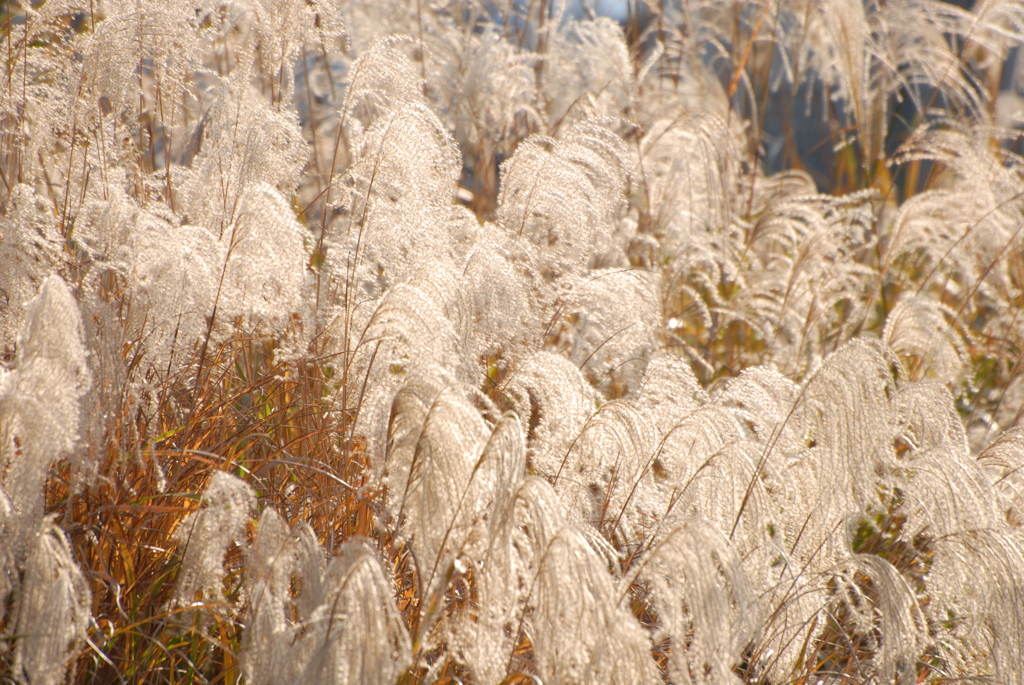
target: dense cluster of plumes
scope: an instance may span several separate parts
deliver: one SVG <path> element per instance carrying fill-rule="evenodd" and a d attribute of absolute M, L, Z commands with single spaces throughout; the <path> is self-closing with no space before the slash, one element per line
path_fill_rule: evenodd
<path fill-rule="evenodd" d="M 8 5 L 0 112 L 0 665 L 17 683 L 48 684 L 130 666 L 122 638 L 143 623 L 102 561 L 102 538 L 76 522 L 102 490 L 128 491 L 123 510 L 169 516 L 160 583 L 150 597 L 165 626 L 211 643 L 154 669 L 165 680 L 216 677 L 199 658 L 215 652 L 248 683 L 539 682 L 554 684 L 865 682 L 1024 681 L 1024 161 L 1013 152 L 1024 5 L 1015 1 L 975 3 L 773 0 L 633 3 L 625 24 L 564 3 L 253 0 L 142 3 L 54 0 Z M 313 373 L 322 383 L 299 413 L 320 417 L 316 459 L 285 417 L 259 409 L 257 360 L 285 381 Z M 322 493 L 297 487 L 303 469 L 326 477 L 339 524 L 304 515 Z M 219 443 L 203 442 L 215 422 L 255 428 Z M 183 489 L 197 463 L 207 465 L 201 488 Z"/>

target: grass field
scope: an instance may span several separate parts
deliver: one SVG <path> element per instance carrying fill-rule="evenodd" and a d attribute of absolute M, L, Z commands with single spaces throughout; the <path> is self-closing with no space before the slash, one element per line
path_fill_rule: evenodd
<path fill-rule="evenodd" d="M 1024 161 L 1022 157 L 1024 3 L 855 0 L 659 0 L 598 4 L 440 0 L 4 1 L 0 15 L 0 683 L 621 684 L 1024 683 Z"/>

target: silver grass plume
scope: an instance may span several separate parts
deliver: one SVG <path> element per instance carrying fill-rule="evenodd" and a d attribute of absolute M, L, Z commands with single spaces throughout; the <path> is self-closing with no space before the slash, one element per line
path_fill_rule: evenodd
<path fill-rule="evenodd" d="M 1024 427 L 1024 374 L 1019 374 L 1009 380 L 992 412 L 986 411 L 979 411 L 967 429 L 973 451 L 980 452 L 991 443 L 994 436 L 1019 428 Z"/>
<path fill-rule="evenodd" d="M 902 299 L 889 311 L 882 337 L 887 346 L 900 357 L 910 357 L 904 365 L 918 365 L 917 376 L 932 377 L 941 382 L 952 386 L 958 383 L 969 364 L 969 358 L 963 338 L 948 321 L 956 319 L 956 313 L 947 307 L 920 297 Z"/>
<path fill-rule="evenodd" d="M 89 626 L 91 597 L 86 579 L 74 561 L 70 544 L 64 533 L 55 524 L 52 517 L 47 517 L 33 530 L 31 549 L 24 564 L 23 579 L 16 598 L 15 607 L 17 618 L 15 629 L 17 636 L 13 674 L 18 683 L 37 685 L 55 685 L 66 681 L 67 664 L 77 652 Z"/>
<path fill-rule="evenodd" d="M 775 425 L 757 460 L 781 476 L 765 490 L 776 490 L 776 515 L 769 524 L 774 530 L 773 539 L 763 539 L 758 548 L 766 554 L 749 574 L 765 595 L 768 620 L 757 652 L 759 667 L 774 679 L 790 671 L 804 656 L 801 648 L 822 633 L 825 614 L 831 604 L 836 573 L 852 561 L 844 536 L 847 519 L 878 510 L 880 493 L 889 492 L 898 481 L 899 468 L 893 444 L 898 425 L 889 398 L 895 391 L 891 357 L 880 344 L 856 338 L 825 359 L 821 367 L 807 380 L 780 424 Z"/>
<path fill-rule="evenodd" d="M 260 517 L 254 542 L 247 555 L 246 582 L 249 605 L 249 614 L 244 641 L 243 670 L 246 680 L 253 685 L 262 685 L 276 682 L 282 678 L 287 667 L 287 647 L 295 638 L 295 631 L 289 624 L 286 611 L 290 603 L 289 588 L 294 567 L 290 536 L 287 524 L 274 509 L 268 507 Z M 315 570 L 319 580 L 320 569 Z"/>
<path fill-rule="evenodd" d="M 423 103 L 423 96 L 421 82 L 410 60 L 398 47 L 412 39 L 402 36 L 393 36 L 386 39 L 376 41 L 365 50 L 349 69 L 351 75 L 343 109 L 354 128 L 354 134 L 358 136 L 373 126 L 379 118 L 408 104 Z"/>
<path fill-rule="evenodd" d="M 105 169 L 107 184 L 99 186 L 90 185 L 86 190 L 82 205 L 75 218 L 75 224 L 71 244 L 93 274 L 101 268 L 111 268 L 121 276 L 130 271 L 132 260 L 129 244 L 134 228 L 161 223 L 174 226 L 179 223 L 169 208 L 151 204 L 145 210 L 128 194 L 126 169 L 118 167 Z"/>
<path fill-rule="evenodd" d="M 893 407 L 898 410 L 900 437 L 911 447 L 903 457 L 901 466 L 910 472 L 901 487 L 904 491 L 907 520 L 905 526 L 906 532 L 911 535 L 926 531 L 930 537 L 956 536 L 959 532 L 994 528 L 1001 531 L 1005 526 L 1005 520 L 999 513 L 997 496 L 979 461 L 971 458 L 962 426 L 958 419 L 951 395 L 946 388 L 936 383 L 921 383 L 907 388 L 894 398 Z"/>
<path fill-rule="evenodd" d="M 158 217 L 143 213 L 131 231 L 128 246 L 130 270 L 127 277 L 130 302 L 127 319 L 128 335 L 138 340 L 144 361 L 142 371 L 145 376 L 148 370 L 161 376 L 178 371 L 191 358 L 195 348 L 209 331 L 209 318 L 213 315 L 223 283 L 222 275 L 227 254 L 224 245 L 207 229 L 196 226 L 174 227 Z"/>
<path fill-rule="evenodd" d="M 145 360 L 144 371 L 163 375 L 178 371 L 208 335 L 218 340 L 238 319 L 259 331 L 287 329 L 292 316 L 303 313 L 302 290 L 305 284 L 307 256 L 306 237 L 287 202 L 269 184 L 258 182 L 248 186 L 239 199 L 238 217 L 219 240 L 213 232 L 200 226 L 173 226 L 152 213 L 142 212 L 131 230 L 128 246 L 130 269 L 128 277 L 130 299 L 129 332 L 138 338 Z"/>
<path fill-rule="evenodd" d="M 1006 520 L 1012 527 L 1017 528 L 1024 526 L 1024 428 L 1018 427 L 1005 432 L 992 444 L 987 447 L 978 457 L 979 463 L 989 476 L 999 495 L 1005 511 Z"/>
<path fill-rule="evenodd" d="M 877 555 L 859 554 L 854 556 L 854 563 L 839 584 L 847 606 L 855 618 L 854 628 L 859 630 L 875 653 L 872 664 L 880 682 L 892 682 L 908 685 L 917 682 L 915 660 L 928 639 L 928 624 L 914 590 L 900 572 L 890 563 Z M 869 588 L 862 586 L 858 573 L 869 581 Z"/>
<path fill-rule="evenodd" d="M 689 465 L 685 481 L 669 480 L 662 489 L 667 491 L 661 502 L 661 511 L 657 513 L 657 527 L 649 545 L 657 544 L 681 519 L 700 518 L 728 537 L 731 543 L 748 564 L 747 576 L 763 591 L 774 587 L 778 574 L 764 568 L 779 560 L 776 546 L 782 543 L 786 526 L 796 507 L 788 500 L 794 496 L 790 475 L 786 470 L 764 459 L 764 447 L 749 441 L 737 441 L 729 444 Z"/>
<path fill-rule="evenodd" d="M 179 214 L 188 222 L 209 229 L 219 240 L 230 240 L 231 226 L 238 220 L 242 202 L 251 188 L 263 183 L 289 195 L 298 183 L 300 174 L 308 159 L 308 153 L 295 113 L 289 110 L 273 107 L 248 86 L 252 65 L 241 64 L 226 79 L 208 74 L 209 84 L 205 97 L 211 103 L 204 108 L 189 149 L 196 151 L 186 160 L 187 166 L 177 167 L 178 187 L 175 191 Z"/>
<path fill-rule="evenodd" d="M 955 406 L 953 395 L 945 385 L 935 380 L 906 384 L 890 400 L 896 421 L 897 437 L 913 450 L 906 459 L 912 463 L 915 452 L 933 449 L 946 449 L 959 456 L 968 455 L 969 449 L 962 423 Z"/>
<path fill-rule="evenodd" d="M 797 401 L 796 417 L 805 427 L 806 445 L 820 489 L 816 499 L 822 508 L 820 521 L 826 525 L 874 500 L 876 486 L 887 477 L 896 464 L 893 445 L 894 423 L 888 398 L 894 389 L 890 362 L 881 346 L 862 339 L 854 339 L 827 358 L 821 367 L 806 383 Z"/>
<path fill-rule="evenodd" d="M 457 561 L 483 512 L 483 506 L 494 483 L 484 481 L 480 458 L 490 433 L 478 411 L 469 401 L 459 385 L 426 376 L 413 375 L 394 398 L 388 428 L 388 449 L 386 454 L 384 480 L 387 487 L 387 505 L 410 539 L 423 597 L 431 598 L 447 581 L 449 566 Z"/>
<path fill-rule="evenodd" d="M 604 404 L 591 416 L 564 454 L 553 477 L 547 473 L 571 520 L 581 523 L 592 523 L 613 540 L 626 544 L 633 544 L 643 537 L 645 530 L 664 510 L 652 463 L 657 457 L 653 431 L 643 415 L 633 403 L 627 400 L 615 400 Z"/>
<path fill-rule="evenodd" d="M 532 467 L 540 474 L 551 477 L 555 476 L 569 447 L 595 409 L 596 395 L 573 364 L 563 357 L 549 352 L 539 352 L 529 357 L 513 370 L 505 390 L 527 431 L 528 458 Z"/>
<path fill-rule="evenodd" d="M 460 158 L 446 129 L 424 102 L 419 78 L 395 39 L 374 43 L 350 69 L 351 78 L 343 108 L 353 164 L 344 176 L 338 215 L 327 230 L 327 295 L 332 306 L 325 309 L 332 344 L 341 348 L 345 376 L 384 381 L 388 368 L 409 370 L 422 359 L 426 367 L 443 366 L 465 379 L 468 365 L 450 362 L 464 361 L 471 346 L 462 345 L 471 318 L 463 294 L 461 271 L 477 222 L 451 206 Z M 392 378 L 379 389 L 377 383 L 369 383 L 372 407 L 386 410 L 396 386 Z"/>
<path fill-rule="evenodd" d="M 747 189 L 753 191 L 753 198 L 748 198 L 749 210 L 755 216 L 763 215 L 775 205 L 779 203 L 784 203 L 794 198 L 816 196 L 818 192 L 814 179 L 805 171 L 798 169 L 785 169 L 768 176 L 758 175 L 752 179 L 753 187 Z M 753 231 L 757 230 L 755 221 Z"/>
<path fill-rule="evenodd" d="M 859 308 L 866 297 L 862 294 L 865 280 L 873 272 L 856 260 L 857 253 L 870 245 L 870 227 L 874 219 L 869 201 L 870 193 L 837 198 L 820 195 L 788 197 L 771 203 L 751 228 L 744 250 L 750 255 L 739 276 L 744 286 L 728 304 L 727 316 L 741 320 L 762 333 L 771 346 L 770 362 L 782 371 L 799 375 L 817 367 L 821 361 L 822 339 L 838 329 L 840 340 L 849 338 L 849 326 L 862 318 Z"/>
<path fill-rule="evenodd" d="M 623 204 L 628 165 L 625 144 L 611 129 L 612 121 L 595 120 L 576 124 L 559 140 L 534 135 L 521 143 L 512 158 L 502 164 L 502 189 L 499 199 L 498 223 L 506 231 L 522 240 L 532 266 L 538 275 L 548 281 L 567 275 L 576 275 L 586 267 L 593 249 L 600 239 L 610 234 Z"/>
<path fill-rule="evenodd" d="M 673 119 L 657 120 L 650 125 L 641 143 L 645 198 L 653 232 L 665 253 L 677 257 L 685 255 L 691 267 L 709 273 L 722 267 L 715 253 L 727 246 L 714 237 L 730 225 L 736 212 L 738 181 L 735 161 L 739 156 L 733 134 L 722 119 L 705 111 Z"/>
<path fill-rule="evenodd" d="M 739 157 L 736 136 L 723 119 L 709 112 L 653 119 L 639 144 L 637 163 L 642 173 L 638 196 L 637 245 L 645 244 L 643 263 L 662 272 L 662 298 L 668 335 L 681 326 L 681 316 L 673 315 L 674 303 L 688 300 L 687 308 L 696 310 L 691 316 L 707 329 L 713 327 L 712 310 L 719 307 L 719 313 L 731 315 L 737 308 L 725 306 L 718 294 L 718 283 L 738 279 L 742 252 L 741 228 L 735 221 L 739 199 L 738 169 L 735 160 Z M 688 342 L 674 337 L 669 339 L 702 363 L 702 354 L 688 348 Z"/>
<path fill-rule="evenodd" d="M 446 75 L 452 93 L 449 116 L 454 119 L 454 135 L 465 155 L 478 162 L 470 165 L 489 174 L 483 178 L 475 178 L 474 193 L 493 191 L 498 187 L 496 159 L 510 157 L 523 136 L 522 131 L 542 129 L 542 114 L 536 108 L 536 77 L 528 56 L 517 53 L 514 46 L 503 38 L 497 27 L 485 27 L 480 37 L 472 36 L 461 60 L 445 61 Z"/>
<path fill-rule="evenodd" d="M 730 380 L 715 396 L 715 403 L 733 408 L 736 415 L 754 434 L 761 443 L 773 443 L 773 455 L 784 457 L 791 457 L 802 439 L 801 428 L 798 422 L 788 421 L 790 411 L 799 393 L 799 387 L 792 381 L 773 369 L 766 367 L 754 367 L 743 370 L 736 378 Z"/>
<path fill-rule="evenodd" d="M 613 549 L 599 550 L 601 539 L 571 525 L 564 525 L 543 548 L 539 560 L 533 608 L 530 625 L 538 667 L 542 679 L 567 684 L 598 682 L 617 683 L 655 683 L 658 679 L 650 651 L 649 638 L 631 614 L 607 570 L 607 566 L 613 554 Z"/>
<path fill-rule="evenodd" d="M 682 491 L 691 480 L 709 466 L 710 461 L 727 445 L 743 439 L 743 430 L 734 413 L 730 409 L 711 403 L 687 413 L 672 424 L 660 435 L 657 458 L 660 475 L 672 487 Z"/>
<path fill-rule="evenodd" d="M 462 383 L 475 383 L 477 365 L 470 356 L 472 336 L 472 306 L 465 295 L 464 280 L 458 271 L 442 268 L 430 269 L 424 266 L 412 278 L 389 289 L 380 300 L 373 300 L 354 312 L 350 324 L 353 330 L 349 346 L 352 351 L 348 372 L 359 392 L 348 392 L 348 402 L 357 412 L 355 430 L 367 440 L 367 448 L 371 453 L 383 456 L 387 440 L 388 419 L 396 394 L 409 378 L 417 376 L 430 377 L 438 375 Z M 334 323 L 333 331 L 341 332 L 343 319 Z M 348 391 L 343 387 L 338 392 Z"/>
<path fill-rule="evenodd" d="M 246 580 L 249 614 L 243 645 L 243 671 L 248 682 L 253 685 L 270 684 L 297 678 L 302 669 L 301 661 L 296 658 L 295 644 L 301 637 L 303 628 L 326 598 L 324 584 L 324 554 L 308 524 L 299 523 L 290 531 L 286 523 L 274 509 L 268 507 L 261 515 L 252 547 L 247 551 Z M 293 597 L 292 584 L 302 587 L 299 596 Z"/>
<path fill-rule="evenodd" d="M 194 606 L 197 602 L 216 604 L 224 600 L 224 557 L 230 545 L 240 537 L 255 505 L 255 496 L 250 487 L 240 479 L 223 471 L 215 471 L 203 495 L 204 507 L 187 515 L 178 523 L 174 536 L 182 552 L 182 560 L 171 604 L 182 607 Z"/>
<path fill-rule="evenodd" d="M 82 397 L 89 391 L 91 381 L 79 307 L 68 285 L 58 276 L 50 276 L 43 283 L 38 295 L 28 303 L 25 313 L 26 324 L 19 338 L 18 352 L 13 370 L 0 379 L 0 433 L 3 441 L 0 445 L 0 484 L 11 498 L 12 513 L 0 538 L 18 556 L 23 557 L 37 532 L 43 517 L 43 492 L 47 471 L 52 462 L 72 456 L 78 444 Z"/>
<path fill-rule="evenodd" d="M 334 287 L 349 309 L 357 273 L 365 267 L 370 278 L 360 275 L 359 280 L 382 280 L 385 288 L 408 275 L 426 259 L 450 251 L 453 236 L 448 224 L 460 157 L 447 130 L 424 100 L 421 80 L 400 47 L 407 39 L 396 37 L 374 42 L 349 69 L 350 78 L 342 112 L 352 162 L 344 177 L 339 208 L 342 212 L 330 228 L 328 257 L 336 278 L 344 281 Z"/>
<path fill-rule="evenodd" d="M 459 235 L 448 222 L 451 196 L 454 192 L 459 158 L 453 142 L 437 116 L 424 104 L 415 101 L 399 104 L 374 116 L 372 125 L 352 136 L 354 161 L 343 181 L 345 192 L 341 200 L 341 214 L 331 227 L 335 270 L 351 281 L 353 272 L 364 263 L 389 285 L 399 281 L 430 259 L 457 252 Z M 350 282 L 343 287 L 350 290 L 354 285 Z M 353 297 L 346 289 L 344 297 Z"/>
<path fill-rule="evenodd" d="M 978 142 L 986 129 L 960 127 L 945 129 L 934 126 L 919 129 L 904 145 L 899 161 L 932 160 L 949 167 L 949 177 L 941 190 L 925 193 L 927 199 L 908 203 L 892 248 L 892 260 L 903 254 L 915 257 L 913 250 L 920 250 L 928 268 L 918 289 L 944 289 L 953 292 L 964 286 L 999 301 L 1007 298 L 1008 261 L 999 257 L 1020 237 L 1018 218 L 1022 204 L 1021 162 L 1018 157 L 996 157 Z M 960 209 L 954 214 L 941 207 L 943 198 Z"/>
<path fill-rule="evenodd" d="M 167 92 L 179 91 L 188 87 L 194 65 L 203 59 L 202 32 L 198 25 L 205 12 L 199 11 L 193 4 L 179 0 L 170 1 L 143 6 L 121 1 L 105 2 L 101 11 L 94 7 L 94 16 L 103 11 L 103 20 L 92 22 L 91 31 L 84 31 L 75 36 L 73 45 L 81 56 L 77 83 L 70 83 L 65 94 L 77 122 L 84 128 L 103 127 L 106 133 L 113 133 L 120 118 L 127 119 L 140 108 L 140 96 L 152 106 L 152 95 L 140 90 L 138 78 L 131 77 L 141 58 L 149 62 L 148 76 Z M 97 161 L 99 166 L 119 158 L 116 145 L 111 144 Z M 90 12 L 90 7 L 84 3 L 78 3 L 86 13 Z M 114 186 L 103 176 L 104 184 L 112 191 Z M 95 106 L 102 98 L 106 106 L 102 109 Z M 112 135 L 107 142 L 112 143 L 117 137 Z M 111 163 L 110 170 L 116 168 L 116 163 Z"/>
<path fill-rule="evenodd" d="M 4 544 L 0 546 L 0 596 L 5 602 L 18 582 L 18 571 L 17 560 L 9 544 L 5 539 Z M 12 502 L 0 484 L 0 535 L 6 536 L 6 529 L 11 518 L 13 510 Z M 7 612 L 6 607 L 0 614 L 0 620 L 6 620 Z M 6 641 L 0 643 L 4 649 L 9 649 Z M 2 384 L 4 372 L 0 371 L 0 384 Z"/>
<path fill-rule="evenodd" d="M 532 550 L 532 567 L 535 574 L 527 604 L 531 614 L 522 620 L 533 644 L 539 677 L 545 681 L 570 684 L 598 682 L 617 683 L 654 683 L 659 679 L 650 652 L 650 641 L 625 604 L 625 597 L 607 570 L 618 561 L 613 548 L 587 526 L 577 526 L 566 522 L 556 493 L 540 478 L 529 478 L 519 490 L 519 513 Z"/>
<path fill-rule="evenodd" d="M 253 42 L 257 43 L 262 51 L 280 60 L 281 72 L 278 77 L 283 91 L 276 96 L 283 102 L 293 101 L 296 76 L 294 72 L 299 61 L 306 59 L 305 51 L 310 43 L 326 53 L 346 34 L 339 7 L 334 3 L 321 0 L 255 0 L 239 4 L 251 12 Z"/>
<path fill-rule="evenodd" d="M 1020 682 L 1024 676 L 1024 599 L 1024 570 L 1021 563 L 1024 551 L 1019 535 L 995 528 L 956 531 L 934 542 L 936 560 L 925 584 L 931 600 L 928 610 L 931 625 L 940 627 L 938 644 L 952 666 L 963 665 L 979 659 L 985 668 L 1005 682 Z"/>
<path fill-rule="evenodd" d="M 1024 677 L 1020 664 L 1024 664 L 1024 616 L 1021 590 L 1024 586 L 1024 568 L 1020 537 L 1014 528 L 983 459 L 971 459 L 962 426 L 957 420 L 950 393 L 940 385 L 923 383 L 915 395 L 900 402 L 903 432 L 911 447 L 904 457 L 909 475 L 902 483 L 905 516 L 904 536 L 923 535 L 935 557 L 924 583 L 930 600 L 924 608 L 937 643 L 952 665 L 965 665 L 973 653 L 987 655 L 985 662 L 1002 678 L 1013 683 Z"/>
<path fill-rule="evenodd" d="M 0 114 L 3 118 L 8 136 L 4 146 L 5 163 L 9 170 L 18 169 L 17 176 L 5 174 L 4 193 L 8 199 L 18 183 L 33 185 L 43 180 L 47 158 L 62 157 L 61 145 L 69 140 L 72 128 L 67 124 L 79 75 L 74 47 L 69 40 L 52 40 L 52 36 L 63 34 L 68 15 L 82 11 L 82 4 L 74 0 L 70 2 L 57 0 L 37 7 L 21 6 L 23 20 L 8 27 L 5 35 L 9 46 L 15 41 L 19 48 L 8 57 L 9 78 L 19 73 L 21 88 L 6 88 L 0 95 Z M 80 187 L 81 176 L 77 174 L 68 179 L 68 183 Z M 9 166 L 16 159 L 17 165 Z"/>
<path fill-rule="evenodd" d="M 731 669 L 742 661 L 742 652 L 755 636 L 760 622 L 753 592 L 747 580 L 738 554 L 723 534 L 713 526 L 700 519 L 685 520 L 657 543 L 644 558 L 633 576 L 648 585 L 658 622 L 652 641 L 655 645 L 667 639 L 672 640 L 667 672 L 674 683 L 737 683 L 738 679 Z"/>
<path fill-rule="evenodd" d="M 622 27 L 609 17 L 596 17 L 587 21 L 579 21 L 571 17 L 564 19 L 552 16 L 544 52 L 540 58 L 542 71 L 540 80 L 542 101 L 548 102 L 548 119 L 556 126 L 572 116 L 573 106 L 586 96 L 591 96 L 596 113 L 600 116 L 621 117 L 627 115 L 636 98 L 634 71 Z M 564 5 L 558 4 L 558 12 L 565 12 Z"/>
<path fill-rule="evenodd" d="M 63 238 L 49 213 L 50 209 L 43 198 L 35 193 L 30 186 L 21 184 L 15 187 L 8 202 L 6 215 L 0 222 L 0 261 L 5 265 L 0 271 L 0 352 L 6 355 L 14 354 L 18 336 L 25 324 L 27 303 L 39 292 L 45 279 L 64 265 Z"/>
<path fill-rule="evenodd" d="M 535 349 L 543 336 L 542 305 L 534 296 L 530 278 L 519 269 L 511 257 L 511 252 L 499 229 L 492 224 L 486 224 L 478 233 L 475 245 L 467 256 L 463 274 L 463 282 L 472 306 L 472 322 L 471 353 L 476 360 L 490 355 L 509 359 L 523 358 Z"/>
<path fill-rule="evenodd" d="M 989 208 L 985 206 L 984 195 L 975 194 L 966 189 L 952 187 L 926 190 L 906 200 L 892 217 L 888 231 L 890 238 L 883 269 L 888 269 L 900 258 L 912 258 L 926 268 L 931 269 L 942 267 L 945 260 L 949 273 L 954 274 L 957 265 L 970 263 L 960 259 L 960 249 L 970 249 L 969 237 L 975 223 L 997 221 L 1001 218 L 999 212 L 986 217 Z"/>
<path fill-rule="evenodd" d="M 498 682 L 504 677 L 510 655 L 514 649 L 514 629 L 529 573 L 528 562 L 522 556 L 516 543 L 516 495 L 526 473 L 526 456 L 525 439 L 517 416 L 510 412 L 505 414 L 495 426 L 480 457 L 480 466 L 485 472 L 481 478 L 494 483 L 491 502 L 487 507 L 486 538 L 473 547 L 470 559 L 472 565 L 478 599 L 473 615 L 454 622 L 450 632 L 454 651 L 460 654 L 480 682 Z"/>
<path fill-rule="evenodd" d="M 679 424 L 677 437 L 670 433 L 660 442 L 653 466 L 656 489 L 638 487 L 634 497 L 647 495 L 642 513 L 650 520 L 642 548 L 653 549 L 689 520 L 700 519 L 728 538 L 730 545 L 743 560 L 744 573 L 752 589 L 760 598 L 759 607 L 750 611 L 773 616 L 772 624 L 783 625 L 787 619 L 778 613 L 789 614 L 798 609 L 812 612 L 818 609 L 811 596 L 800 594 L 797 606 L 791 606 L 793 598 L 789 582 L 781 580 L 789 561 L 784 550 L 787 537 L 796 538 L 801 521 L 793 522 L 804 511 L 799 502 L 801 494 L 794 485 L 794 479 L 782 457 L 766 458 L 767 451 L 782 447 L 776 440 L 762 443 L 737 434 L 718 446 L 705 435 L 702 448 L 695 427 L 718 420 L 733 419 L 731 411 L 712 405 Z M 696 451 L 677 456 L 676 450 L 688 447 Z"/>
<path fill-rule="evenodd" d="M 659 435 L 664 435 L 682 418 L 710 400 L 707 394 L 688 364 L 680 358 L 670 355 L 662 355 L 653 359 L 646 365 L 637 397 L 637 402 L 655 425 Z"/>
<path fill-rule="evenodd" d="M 660 288 L 660 275 L 632 269 L 608 269 L 594 272 L 567 296 L 567 301 L 562 307 L 565 317 L 561 330 L 552 330 L 550 334 L 558 336 L 555 346 L 566 349 L 567 356 L 599 389 L 606 390 L 606 394 L 623 394 L 636 390 L 647 362 L 657 348 L 656 333 L 663 319 L 658 304 Z"/>
<path fill-rule="evenodd" d="M 395 604 L 393 584 L 379 561 L 377 551 L 368 541 L 352 540 L 343 545 L 338 556 L 329 564 L 323 580 L 324 600 L 305 622 L 302 634 L 293 648 L 293 658 L 306 665 L 293 681 L 302 685 L 372 685 L 393 681 L 411 664 L 411 645 L 402 617 Z"/>
<path fill-rule="evenodd" d="M 247 185 L 241 196 L 235 224 L 224 234 L 231 237 L 224 244 L 227 262 L 222 278 L 219 304 L 228 320 L 241 317 L 269 331 L 286 328 L 291 316 L 302 313 L 307 260 L 307 233 L 296 219 L 294 210 L 276 189 L 263 181 Z"/>

